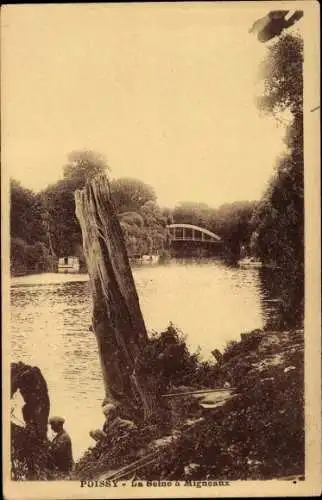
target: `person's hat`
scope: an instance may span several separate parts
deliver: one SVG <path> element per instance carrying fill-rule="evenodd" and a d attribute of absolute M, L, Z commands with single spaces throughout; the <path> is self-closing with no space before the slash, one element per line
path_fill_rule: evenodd
<path fill-rule="evenodd" d="M 52 424 L 64 424 L 65 420 L 63 417 L 56 416 L 49 418 L 49 423 Z"/>

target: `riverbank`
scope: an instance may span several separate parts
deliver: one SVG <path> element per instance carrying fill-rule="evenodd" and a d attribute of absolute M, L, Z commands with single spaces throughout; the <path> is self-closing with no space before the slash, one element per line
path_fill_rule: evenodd
<path fill-rule="evenodd" d="M 257 330 L 241 335 L 240 341 L 230 342 L 222 354 L 217 350 L 213 351 L 218 363 L 201 362 L 196 354 L 188 354 L 184 339 L 170 326 L 166 331 L 154 336 L 149 346 L 148 353 L 141 361 L 142 370 L 151 371 L 151 366 L 155 367 L 154 376 L 160 377 L 160 386 L 157 412 L 149 422 L 124 433 L 116 432 L 88 449 L 76 465 L 70 479 L 79 480 L 127 479 L 132 478 L 144 480 L 224 480 L 294 478 L 301 478 L 304 474 L 304 343 L 303 330 L 281 331 L 269 331 Z M 54 471 L 49 469 L 48 438 L 36 440 L 23 429 L 12 424 L 12 452 L 13 480 L 36 479 L 48 480 L 63 479 Z"/>
<path fill-rule="evenodd" d="M 121 438 L 117 437 L 105 445 L 101 442 L 92 447 L 76 464 L 72 479 L 134 478 L 145 480 L 159 479 L 180 480 L 223 479 L 229 480 L 246 479 L 269 479 L 288 476 L 304 476 L 304 341 L 303 330 L 281 331 L 268 331 L 256 330 L 241 336 L 241 340 L 229 343 L 222 355 L 217 353 L 217 364 L 202 363 L 190 356 L 190 373 L 177 376 L 176 385 L 185 380 L 185 385 L 178 388 L 179 394 L 163 407 L 159 419 L 147 426 L 142 426 Z M 183 392 L 193 392 L 202 388 L 225 389 L 225 396 L 214 401 L 198 393 L 182 396 Z"/>
<path fill-rule="evenodd" d="M 94 442 L 89 436 L 89 430 L 102 427 L 104 420 L 101 405 L 104 392 L 95 336 L 88 329 L 88 322 L 91 315 L 92 300 L 87 275 L 69 275 L 54 273 L 14 279 L 12 283 L 11 294 L 11 322 L 13 345 L 13 359 L 40 368 L 47 382 L 51 405 L 51 414 L 63 415 L 66 420 L 66 428 L 72 438 L 74 457 L 76 462 Z M 142 266 L 133 270 L 142 309 L 149 332 L 161 331 L 170 319 L 184 331 L 189 352 L 195 352 L 201 345 L 201 355 L 214 363 L 195 363 L 189 357 L 190 367 L 185 366 L 180 380 L 176 375 L 175 385 L 198 389 L 221 387 L 228 381 L 225 367 L 215 363 L 211 352 L 216 346 L 223 353 L 228 342 L 231 350 L 234 344 L 230 340 L 238 341 L 240 332 L 261 328 L 263 324 L 270 324 L 267 333 L 282 329 L 275 319 L 281 310 L 276 300 L 281 296 L 278 278 L 270 272 L 267 281 L 263 280 L 259 270 L 244 270 L 226 266 L 219 261 L 191 262 L 173 262 L 168 266 Z M 151 425 L 149 429 L 140 428 L 137 440 L 139 445 L 172 435 L 172 423 L 165 429 Z M 112 468 L 111 460 L 106 456 L 103 472 Z M 133 457 L 123 457 L 127 465 L 138 456 L 133 450 Z M 184 402 L 178 398 L 176 406 L 180 408 Z M 172 409 L 171 414 L 175 421 L 177 409 Z M 198 426 L 197 418 L 192 415 L 191 420 Z M 293 305 L 292 312 L 293 319 L 297 308 Z M 194 410 L 198 415 L 200 408 Z M 29 340 L 32 333 L 33 343 Z"/>

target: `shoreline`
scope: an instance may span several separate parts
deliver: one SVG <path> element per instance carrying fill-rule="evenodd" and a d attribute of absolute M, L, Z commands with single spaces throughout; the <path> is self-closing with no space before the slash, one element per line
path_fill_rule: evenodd
<path fill-rule="evenodd" d="M 156 259 L 146 260 L 138 258 L 130 258 L 129 260 L 131 268 L 134 267 L 148 266 L 155 267 L 155 266 L 167 264 L 172 261 L 185 260 L 193 262 L 200 259 L 197 257 L 186 257 L 167 257 L 165 260 L 160 257 L 157 261 Z M 257 262 L 253 265 L 244 264 L 241 260 L 235 260 L 231 262 L 227 262 L 224 258 L 220 260 L 229 267 L 233 266 L 245 270 L 255 270 L 267 269 L 283 271 L 287 271 L 287 268 L 284 268 L 273 263 L 269 263 Z M 72 276 L 75 275 L 88 275 L 88 271 L 85 269 L 84 269 L 73 272 L 62 272 L 50 270 L 39 272 L 40 271 L 22 272 L 10 272 L 10 279 L 38 275 L 43 275 L 52 274 Z M 201 257 L 200 260 L 211 260 L 218 261 L 218 257 L 211 257 L 207 258 Z"/>
<path fill-rule="evenodd" d="M 241 334 L 240 341 L 231 341 L 222 354 L 215 350 L 217 362 L 205 364 L 199 363 L 184 386 L 180 385 L 180 380 L 174 380 L 166 405 L 161 404 L 153 421 L 141 425 L 121 437 L 116 433 L 105 443 L 99 442 L 90 447 L 77 462 L 73 471 L 68 479 L 79 481 L 113 479 L 127 479 L 134 476 L 139 480 L 207 480 L 276 479 L 282 476 L 304 476 L 304 333 L 302 329 L 280 331 L 270 330 L 256 330 Z M 62 478 L 46 468 L 46 442 L 38 470 L 39 478 L 55 480 Z M 12 480 L 26 480 L 16 463 L 17 476 Z"/>
<path fill-rule="evenodd" d="M 114 478 L 117 470 L 119 479 L 125 479 L 136 471 L 137 479 L 146 480 L 162 479 L 181 480 L 216 478 L 229 480 L 246 479 L 270 479 L 279 478 L 281 469 L 284 476 L 304 476 L 304 337 L 302 329 L 279 332 L 258 330 L 241 335 L 241 341 L 231 343 L 222 355 L 221 362 L 216 365 L 230 395 L 217 403 L 202 402 L 199 395 L 199 409 L 196 409 L 196 396 L 190 395 L 183 401 L 180 394 L 173 398 L 171 410 L 173 424 L 164 437 L 156 428 L 153 436 L 144 447 L 144 428 L 135 436 L 128 436 L 126 447 L 131 451 L 127 457 L 116 445 L 105 454 L 98 445 L 91 447 L 78 462 L 72 478 L 76 480 Z M 144 456 L 150 457 L 155 453 L 154 461 L 144 465 Z M 138 458 L 141 462 L 139 469 L 135 469 Z M 122 473 L 125 465 L 130 468 Z M 222 383 L 218 390 L 225 389 Z M 283 467 L 278 465 L 282 459 Z M 137 455 L 132 451 L 137 448 Z"/>

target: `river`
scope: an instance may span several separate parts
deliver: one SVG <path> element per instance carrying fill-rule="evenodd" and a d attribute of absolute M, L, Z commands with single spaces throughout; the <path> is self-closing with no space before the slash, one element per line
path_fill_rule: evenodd
<path fill-rule="evenodd" d="M 79 458 L 86 448 L 94 443 L 88 435 L 90 429 L 102 426 L 103 417 L 100 409 L 103 396 L 103 386 L 95 337 L 89 329 L 92 305 L 88 275 L 48 274 L 11 278 L 11 329 L 12 361 L 22 361 L 40 368 L 47 382 L 51 401 L 51 414 L 63 415 L 66 420 L 66 428 L 72 437 L 74 458 Z M 229 341 L 239 339 L 241 332 L 263 327 L 279 298 L 268 298 L 261 281 L 259 270 L 230 267 L 218 260 L 194 261 L 175 261 L 162 265 L 144 265 L 132 268 L 146 325 L 149 332 L 165 329 L 171 320 L 187 337 L 187 344 L 192 352 L 199 348 L 203 359 L 211 358 L 211 350 L 215 348 L 222 350 Z"/>

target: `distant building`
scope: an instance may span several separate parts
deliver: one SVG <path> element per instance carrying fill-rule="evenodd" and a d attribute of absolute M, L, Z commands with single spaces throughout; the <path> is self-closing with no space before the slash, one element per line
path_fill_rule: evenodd
<path fill-rule="evenodd" d="M 79 258 L 74 256 L 70 256 L 68 257 L 63 257 L 59 258 L 58 263 L 58 272 L 61 273 L 68 273 L 79 272 L 80 269 Z"/>

